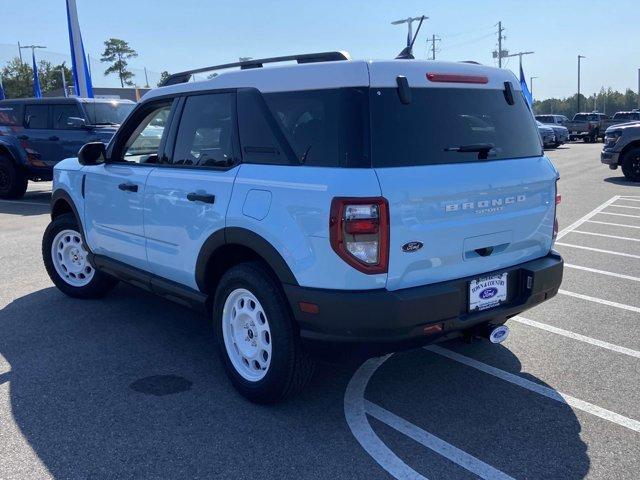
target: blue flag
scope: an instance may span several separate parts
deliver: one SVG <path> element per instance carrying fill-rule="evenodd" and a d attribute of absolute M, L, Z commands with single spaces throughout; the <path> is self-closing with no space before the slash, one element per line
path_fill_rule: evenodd
<path fill-rule="evenodd" d="M 0 100 L 2 100 L 6 98 L 2 82 L 2 78 L 0 76 Z"/>
<path fill-rule="evenodd" d="M 87 59 L 85 54 L 80 29 L 76 5 L 76 0 L 66 0 L 68 25 L 70 46 L 72 61 L 72 69 L 74 84 L 75 94 L 81 97 L 90 98 L 94 98 L 92 84 Z"/>
<path fill-rule="evenodd" d="M 520 83 L 523 95 L 529 106 L 532 106 L 533 99 L 530 91 L 527 85 L 521 63 L 520 66 Z"/>
<path fill-rule="evenodd" d="M 33 89 L 34 97 L 37 98 L 41 98 L 42 96 L 41 91 L 37 66 L 35 58 L 35 54 L 33 50 L 32 52 L 33 75 Z"/>

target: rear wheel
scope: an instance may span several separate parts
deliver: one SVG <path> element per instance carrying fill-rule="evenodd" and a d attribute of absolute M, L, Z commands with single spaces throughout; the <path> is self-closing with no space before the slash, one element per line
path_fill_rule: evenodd
<path fill-rule="evenodd" d="M 65 214 L 57 217 L 51 222 L 45 231 L 42 244 L 42 255 L 47 272 L 57 288 L 67 295 L 78 298 L 98 298 L 109 292 L 117 283 L 116 279 L 96 270 L 90 262 L 80 233 L 80 229 L 73 214 Z"/>
<path fill-rule="evenodd" d="M 260 403 L 275 403 L 293 395 L 303 389 L 310 379 L 314 370 L 314 362 L 303 349 L 287 303 L 281 288 L 261 264 L 250 262 L 235 266 L 225 273 L 219 282 L 215 297 L 213 317 L 219 352 L 227 374 L 235 388 L 249 400 Z"/>
<path fill-rule="evenodd" d="M 640 147 L 636 147 L 626 152 L 622 161 L 622 170 L 625 177 L 631 181 L 636 182 L 640 182 Z"/>
<path fill-rule="evenodd" d="M 18 169 L 9 158 L 0 155 L 0 199 L 18 199 L 23 197 L 27 189 L 28 179 L 26 175 Z"/>

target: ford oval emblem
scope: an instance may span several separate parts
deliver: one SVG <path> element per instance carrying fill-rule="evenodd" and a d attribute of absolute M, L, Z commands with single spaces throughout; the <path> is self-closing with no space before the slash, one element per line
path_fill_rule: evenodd
<path fill-rule="evenodd" d="M 493 297 L 498 293 L 497 289 L 493 287 L 489 287 L 481 291 L 479 295 L 481 299 L 489 299 Z"/>
<path fill-rule="evenodd" d="M 414 252 L 422 248 L 423 247 L 423 243 L 418 241 L 415 241 L 406 243 L 402 246 L 402 250 L 409 253 Z"/>

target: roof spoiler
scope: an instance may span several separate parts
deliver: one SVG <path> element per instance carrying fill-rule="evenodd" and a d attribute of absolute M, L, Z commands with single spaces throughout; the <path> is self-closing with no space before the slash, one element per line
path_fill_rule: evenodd
<path fill-rule="evenodd" d="M 217 65 L 179 72 L 171 75 L 159 86 L 168 86 L 187 82 L 195 74 L 237 67 L 243 69 L 262 68 L 264 64 L 291 61 L 295 61 L 299 64 L 335 61 L 350 60 L 350 56 L 348 52 L 342 51 L 333 51 L 331 52 L 326 52 L 302 54 L 249 60 Z"/>

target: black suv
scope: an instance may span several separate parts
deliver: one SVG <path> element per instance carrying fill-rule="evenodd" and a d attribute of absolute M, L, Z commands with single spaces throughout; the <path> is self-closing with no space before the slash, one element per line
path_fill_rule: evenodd
<path fill-rule="evenodd" d="M 20 99 L 0 101 L 0 198 L 7 199 L 21 198 L 26 191 L 28 180 L 37 181 L 51 180 L 53 166 L 62 159 L 76 156 L 81 146 L 88 142 L 99 141 L 106 143 L 110 140 L 119 125 L 136 104 L 128 100 L 69 98 L 44 98 L 42 99 Z"/>

